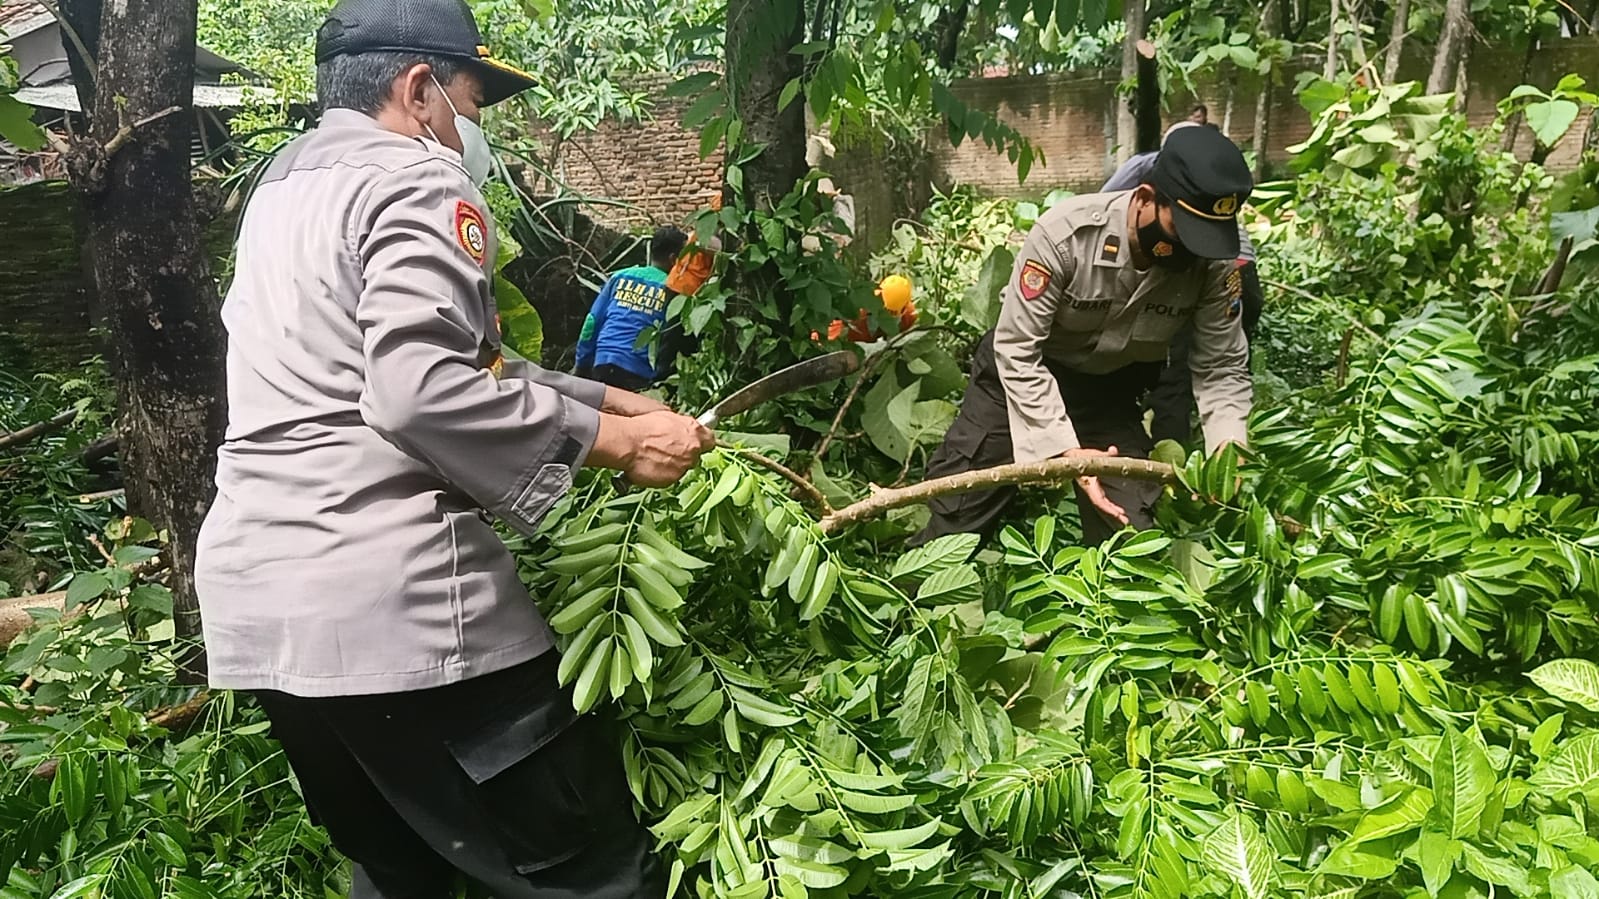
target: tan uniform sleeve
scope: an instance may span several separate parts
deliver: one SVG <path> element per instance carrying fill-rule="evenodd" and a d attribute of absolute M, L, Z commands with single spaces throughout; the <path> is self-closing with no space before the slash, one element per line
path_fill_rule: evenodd
<path fill-rule="evenodd" d="M 1042 347 L 1053 326 L 1064 285 L 1072 278 L 1075 260 L 1059 255 L 1054 241 L 1043 227 L 1036 224 L 1029 234 L 1016 261 L 1010 281 L 1002 291 L 1002 303 L 994 340 L 996 366 L 1005 391 L 1015 461 L 1024 463 L 1052 458 L 1081 445 L 1067 414 L 1058 383 L 1043 361 Z"/>
<path fill-rule="evenodd" d="M 1252 381 L 1248 366 L 1248 344 L 1242 328 L 1241 285 L 1235 261 L 1228 260 L 1210 266 L 1200 301 L 1194 313 L 1190 364 L 1194 397 L 1200 416 L 1207 453 L 1212 453 L 1228 442 L 1247 445 L 1247 421 L 1252 407 Z"/>
<path fill-rule="evenodd" d="M 364 285 L 357 307 L 366 371 L 360 407 L 363 420 L 398 448 L 426 462 L 476 502 L 522 532 L 532 532 L 552 504 L 569 489 L 597 434 L 600 413 L 580 400 L 537 381 L 518 378 L 500 380 L 480 366 L 479 351 L 492 324 L 481 242 L 475 259 L 463 237 L 461 216 L 479 212 L 481 201 L 462 172 L 441 161 L 413 165 L 384 176 L 371 187 L 355 222 L 354 249 L 362 268 Z"/>
<path fill-rule="evenodd" d="M 546 369 L 528 360 L 505 358 L 501 377 L 526 380 L 548 387 L 593 409 L 601 409 L 606 392 L 606 384 Z"/>

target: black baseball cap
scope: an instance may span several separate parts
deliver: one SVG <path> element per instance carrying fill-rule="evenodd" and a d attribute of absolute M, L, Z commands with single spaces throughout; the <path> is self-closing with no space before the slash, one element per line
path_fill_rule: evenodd
<path fill-rule="evenodd" d="M 532 75 L 493 57 L 485 43 L 466 0 L 339 0 L 317 32 L 316 61 L 320 63 L 336 56 L 378 51 L 413 52 L 462 60 L 473 66 L 483 80 L 485 105 L 492 105 L 536 84 Z"/>
<path fill-rule="evenodd" d="M 1239 252 L 1237 212 L 1248 199 L 1253 187 L 1252 176 L 1241 152 L 1235 144 L 1217 130 L 1203 127 L 1189 127 L 1171 131 L 1159 151 L 1151 180 L 1162 197 L 1171 203 L 1179 242 L 1197 256 L 1210 259 L 1235 259 Z"/>

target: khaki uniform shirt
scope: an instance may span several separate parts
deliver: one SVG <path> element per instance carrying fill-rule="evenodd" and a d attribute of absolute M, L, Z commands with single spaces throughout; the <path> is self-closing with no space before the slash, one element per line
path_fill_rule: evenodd
<path fill-rule="evenodd" d="M 539 655 L 552 645 L 551 636 L 518 577 L 516 563 L 492 528 L 485 509 L 519 530 L 529 532 L 570 485 L 596 437 L 604 385 L 500 360 L 496 309 L 489 283 L 496 251 L 488 209 L 454 153 L 435 142 L 399 136 L 354 110 L 329 110 L 318 129 L 294 142 L 271 165 L 244 212 L 234 279 L 221 311 L 227 332 L 228 427 L 218 458 L 217 497 L 200 534 L 196 576 L 212 685 L 222 688 L 278 690 L 301 696 L 369 694 L 433 687 L 508 667 Z"/>
<path fill-rule="evenodd" d="M 1052 458 L 1080 445 L 1055 380 L 1044 363 L 1045 358 L 1086 374 L 1106 374 L 1133 363 L 1165 360 L 1176 332 L 1190 319 L 1194 324 L 1190 360 L 1194 391 L 1208 452 L 1227 442 L 1244 443 L 1253 394 L 1241 321 L 1241 288 L 1234 260 L 1199 262 L 1186 272 L 1168 272 L 1156 266 L 1142 273 L 1133 266 L 1127 233 L 1127 212 L 1132 192 L 1080 195 L 1063 201 L 1044 214 L 1028 234 L 1011 279 L 1002 292 L 1002 306 L 995 334 L 996 364 L 1004 386 L 1016 461 L 1029 462 Z"/>

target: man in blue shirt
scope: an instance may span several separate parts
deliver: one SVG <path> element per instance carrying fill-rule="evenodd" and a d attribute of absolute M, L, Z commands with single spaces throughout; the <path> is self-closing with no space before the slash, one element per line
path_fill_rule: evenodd
<path fill-rule="evenodd" d="M 623 389 L 641 391 L 670 371 L 670 355 L 664 348 L 651 360 L 652 345 L 664 345 L 668 296 L 665 280 L 688 240 L 684 233 L 673 226 L 658 228 L 648 244 L 652 265 L 629 267 L 611 275 L 598 295 L 582 327 L 576 351 L 576 374 Z M 640 340 L 647 333 L 654 335 L 656 340 Z"/>

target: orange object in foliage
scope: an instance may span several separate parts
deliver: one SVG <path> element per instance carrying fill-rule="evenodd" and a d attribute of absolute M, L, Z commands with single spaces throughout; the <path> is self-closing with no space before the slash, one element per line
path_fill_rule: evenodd
<path fill-rule="evenodd" d="M 915 327 L 917 314 L 912 298 L 912 285 L 908 278 L 898 274 L 885 277 L 876 292 L 887 311 L 898 314 L 901 333 Z M 834 320 L 828 328 L 827 339 L 831 341 L 846 337 L 851 342 L 860 343 L 874 341 L 886 336 L 880 332 L 873 332 L 868 311 L 863 309 L 854 321 L 849 323 L 846 331 L 846 323 L 842 320 Z M 812 332 L 812 340 L 820 342 L 820 334 Z"/>

